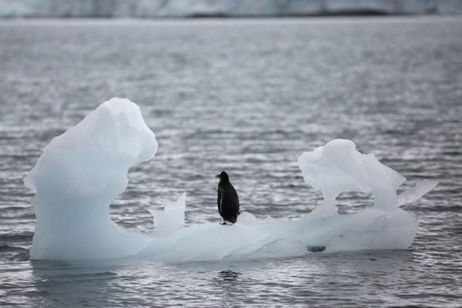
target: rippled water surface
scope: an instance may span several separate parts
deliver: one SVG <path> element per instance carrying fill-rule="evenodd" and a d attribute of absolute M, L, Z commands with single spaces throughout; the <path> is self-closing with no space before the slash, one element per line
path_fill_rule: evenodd
<path fill-rule="evenodd" d="M 269 305 L 371 306 L 384 305 L 456 306 L 462 304 L 462 148 L 462 18 L 415 18 L 401 18 L 244 20 L 166 21 L 0 21 L 0 306 L 19 304 L 43 306 L 95 305 L 100 306 L 157 306 L 194 304 L 198 306 Z M 337 137 L 352 139 L 361 151 L 371 153 L 409 179 L 437 179 L 441 184 L 425 197 L 406 208 L 416 213 L 419 223 L 417 238 L 409 250 L 326 254 L 318 253 L 302 258 L 228 263 L 160 264 L 140 259 L 61 262 L 29 261 L 28 249 L 31 245 L 35 219 L 30 203 L 32 195 L 22 184 L 22 179 L 51 139 L 75 124 L 100 103 L 114 96 L 127 97 L 139 104 L 147 123 L 156 134 L 160 147 L 156 158 L 131 170 L 129 188 L 111 206 L 112 218 L 126 228 L 146 233 L 152 231 L 153 223 L 147 208 L 154 207 L 184 191 L 188 192 L 187 223 L 218 221 L 215 199 L 216 180 L 212 176 L 222 169 L 227 170 L 240 195 L 242 208 L 260 217 L 296 218 L 312 210 L 320 199 L 319 193 L 304 184 L 296 163 L 298 155 Z M 369 196 L 351 193 L 340 196 L 340 213 L 353 212 L 371 203 Z"/>

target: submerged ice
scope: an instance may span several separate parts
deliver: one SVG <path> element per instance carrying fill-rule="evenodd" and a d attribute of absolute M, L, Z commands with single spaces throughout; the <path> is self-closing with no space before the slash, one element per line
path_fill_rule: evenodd
<path fill-rule="evenodd" d="M 157 142 L 154 134 L 145 124 L 138 106 L 126 99 L 113 98 L 99 106 L 74 127 L 54 139 L 47 145 L 32 171 L 25 177 L 25 185 L 36 192 L 33 202 L 37 220 L 31 251 L 32 259 L 69 259 L 114 258 L 130 256 L 141 256 L 164 262 L 185 262 L 229 259 L 234 260 L 300 256 L 316 251 L 340 251 L 370 249 L 405 249 L 411 245 L 416 234 L 417 224 L 414 215 L 400 208 L 402 204 L 414 202 L 435 186 L 435 182 L 425 181 L 398 196 L 397 189 L 406 180 L 400 174 L 379 162 L 373 155 L 362 154 L 356 150 L 355 144 L 348 140 L 334 140 L 300 156 L 298 162 L 306 183 L 322 192 L 323 203 L 310 213 L 296 220 L 284 221 L 269 218 L 258 219 L 246 211 L 240 215 L 237 223 L 231 226 L 222 226 L 215 223 L 204 223 L 185 226 L 184 217 L 186 194 L 181 195 L 178 200 L 165 205 L 164 211 L 152 211 L 156 231 L 148 235 L 131 232 L 123 229 L 111 220 L 109 210 L 111 201 L 126 189 L 128 168 L 153 158 L 157 150 Z M 356 191 L 373 194 L 375 204 L 354 214 L 338 215 L 335 198 L 344 191 Z"/>

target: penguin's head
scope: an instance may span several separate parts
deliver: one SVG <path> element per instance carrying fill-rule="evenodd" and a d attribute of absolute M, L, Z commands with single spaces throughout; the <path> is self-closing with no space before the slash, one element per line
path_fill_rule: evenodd
<path fill-rule="evenodd" d="M 220 182 L 229 182 L 229 178 L 227 173 L 224 171 L 223 171 L 218 174 L 214 176 L 218 178 L 220 179 Z"/>

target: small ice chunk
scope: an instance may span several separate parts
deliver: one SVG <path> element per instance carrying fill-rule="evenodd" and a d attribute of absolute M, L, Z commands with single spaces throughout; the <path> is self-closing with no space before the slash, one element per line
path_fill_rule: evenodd
<path fill-rule="evenodd" d="M 257 220 L 257 218 L 252 214 L 246 211 L 242 211 L 244 212 L 241 212 L 238 218 L 237 223 L 244 224 L 251 224 L 256 222 Z"/>
<path fill-rule="evenodd" d="M 178 197 L 176 201 L 170 202 L 166 204 L 163 210 L 149 210 L 153 216 L 155 229 L 154 234 L 157 236 L 161 235 L 165 235 L 174 231 L 180 228 L 184 225 L 185 221 L 185 210 L 186 206 L 185 202 L 186 198 L 186 193 L 183 193 Z"/>
<path fill-rule="evenodd" d="M 401 206 L 410 203 L 414 202 L 419 199 L 438 185 L 438 181 L 428 180 L 422 180 L 417 182 L 416 182 L 415 186 L 405 191 L 398 195 L 398 205 Z"/>

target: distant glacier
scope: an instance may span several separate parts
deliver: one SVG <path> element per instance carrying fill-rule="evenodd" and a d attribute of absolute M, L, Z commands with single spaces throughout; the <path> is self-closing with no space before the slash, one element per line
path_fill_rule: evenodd
<path fill-rule="evenodd" d="M 415 14 L 462 14 L 462 0 L 189 0 L 54 0 L 0 0 L 0 17 L 7 18 L 24 17 L 22 18 L 99 17 L 114 18 L 118 17 L 133 18 L 208 17 L 268 17 L 291 16 L 332 15 Z"/>

